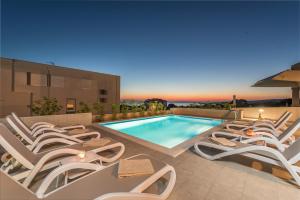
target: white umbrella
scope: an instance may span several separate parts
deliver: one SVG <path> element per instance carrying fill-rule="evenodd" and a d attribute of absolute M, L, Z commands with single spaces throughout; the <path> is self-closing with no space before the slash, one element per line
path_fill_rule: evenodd
<path fill-rule="evenodd" d="M 292 89 L 292 105 L 295 106 L 300 106 L 299 89 L 300 91 L 300 62 L 296 64 L 292 65 L 291 69 L 287 70 L 284 71 L 259 81 L 254 84 L 253 87 L 291 87 Z"/>

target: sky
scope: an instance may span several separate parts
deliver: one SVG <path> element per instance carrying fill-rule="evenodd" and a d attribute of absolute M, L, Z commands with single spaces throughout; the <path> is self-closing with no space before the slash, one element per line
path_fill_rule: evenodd
<path fill-rule="evenodd" d="M 287 69 L 293 64 L 300 61 L 300 1 L 213 1 L 209 2 L 201 1 L 182 2 L 178 1 L 158 1 L 150 2 L 144 1 L 120 2 L 112 1 L 108 2 L 100 1 L 27 1 L 1 0 L 1 56 L 44 63 L 54 62 L 56 65 L 113 74 L 121 76 L 121 99 L 142 99 L 155 97 L 173 101 L 209 101 L 230 100 L 234 94 L 239 98 L 250 100 L 276 98 L 289 98 L 291 94 L 291 88 L 256 88 L 250 86 L 261 79 Z"/>

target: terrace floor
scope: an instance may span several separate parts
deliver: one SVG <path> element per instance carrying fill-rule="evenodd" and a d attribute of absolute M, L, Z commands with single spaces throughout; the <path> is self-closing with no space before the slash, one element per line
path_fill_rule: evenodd
<path fill-rule="evenodd" d="M 152 150 L 148 148 L 107 132 L 100 127 L 98 128 L 103 137 L 110 137 L 124 143 L 126 149 L 123 158 L 143 153 L 148 154 L 173 166 L 176 170 L 177 178 L 175 187 L 171 195 L 167 200 L 236 200 L 287 200 L 300 200 L 300 188 L 284 180 L 274 176 L 270 173 L 272 166 L 265 165 L 257 162 L 254 163 L 257 166 L 263 166 L 264 172 L 250 167 L 254 162 L 252 160 L 237 156 L 217 161 L 211 161 L 204 159 L 192 152 L 192 149 L 185 152 L 175 158 L 169 156 L 165 154 Z"/>

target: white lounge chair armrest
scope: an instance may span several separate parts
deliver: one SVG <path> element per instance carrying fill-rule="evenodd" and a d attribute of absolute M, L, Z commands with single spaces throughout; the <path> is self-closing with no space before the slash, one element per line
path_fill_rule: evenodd
<path fill-rule="evenodd" d="M 233 133 L 229 132 L 221 131 L 217 131 L 212 133 L 212 137 L 218 137 L 222 136 L 221 137 L 223 136 L 235 138 L 249 138 L 249 137 L 238 134 Z"/>
<path fill-rule="evenodd" d="M 176 179 L 176 174 L 175 170 L 172 166 L 168 165 L 167 165 L 151 176 L 143 182 L 137 186 L 129 192 L 111 193 L 103 195 L 95 199 L 96 200 L 114 200 L 118 199 L 127 200 L 165 200 L 169 196 L 173 189 L 175 185 Z M 161 194 L 155 194 L 143 193 L 146 189 L 162 177 L 168 173 L 170 173 L 170 179 L 166 188 Z"/>
<path fill-rule="evenodd" d="M 74 125 L 70 126 L 62 127 L 61 129 L 67 130 L 74 129 L 85 129 L 87 128 L 83 125 Z"/>
<path fill-rule="evenodd" d="M 109 144 L 111 145 L 106 145 L 100 148 L 94 150 L 90 150 L 92 151 L 96 153 L 97 153 L 108 150 L 113 149 L 120 147 L 120 149 L 114 156 L 106 157 L 99 155 L 98 154 L 98 159 L 102 162 L 110 163 L 115 161 L 121 157 L 125 151 L 125 145 L 123 143 L 117 142 L 118 143 Z"/>
<path fill-rule="evenodd" d="M 261 120 L 257 121 L 253 124 L 257 125 L 256 124 L 264 123 L 268 123 L 273 126 L 275 126 L 274 122 L 272 120 L 266 119 Z"/>
<path fill-rule="evenodd" d="M 40 125 L 43 125 L 54 126 L 52 127 L 56 126 L 52 124 L 47 122 L 37 122 L 33 124 L 30 128 L 31 130 Z"/>
<path fill-rule="evenodd" d="M 85 137 L 90 136 L 88 137 L 94 136 L 96 136 L 94 137 L 98 139 L 102 136 L 101 135 L 100 133 L 96 131 L 92 131 L 92 132 L 83 133 L 81 134 L 77 134 L 70 137 L 78 138 Z"/>
<path fill-rule="evenodd" d="M 158 195 L 154 194 L 145 193 L 141 193 L 125 192 L 117 192 L 113 193 L 109 193 L 101 196 L 93 200 L 166 200 L 164 199 Z"/>
<path fill-rule="evenodd" d="M 52 128 L 55 126 L 50 126 L 46 124 L 45 125 L 41 125 L 37 126 L 33 129 L 31 130 L 31 134 L 34 135 L 34 133 L 35 133 L 39 130 L 43 128 Z"/>
<path fill-rule="evenodd" d="M 164 196 L 166 200 L 167 196 L 168 197 L 174 186 L 176 181 L 176 174 L 175 170 L 172 166 L 168 165 L 166 165 L 166 166 L 145 180 L 144 182 L 137 186 L 132 190 L 130 191 L 133 193 L 141 193 L 143 192 L 154 183 L 162 177 L 168 173 L 170 173 L 170 179 L 166 188 L 165 191 L 160 194 L 160 196 Z"/>
<path fill-rule="evenodd" d="M 241 141 L 241 143 L 252 143 L 262 141 L 266 143 L 267 144 L 274 145 L 279 151 L 283 152 L 285 150 L 285 146 L 280 143 L 277 139 L 275 141 L 274 139 L 261 136 L 259 136 L 257 137 L 249 138 L 249 139 Z"/>
<path fill-rule="evenodd" d="M 236 127 L 240 128 L 247 129 L 252 126 L 241 124 L 228 123 L 227 125 L 226 123 L 226 129 L 231 130 L 236 130 L 231 127 Z"/>
<path fill-rule="evenodd" d="M 66 132 L 65 130 L 57 128 L 51 127 L 44 127 L 42 128 L 37 130 L 33 135 L 35 137 L 37 137 L 45 132 L 53 132 L 62 133 Z"/>
<path fill-rule="evenodd" d="M 274 131 L 274 130 L 267 127 L 256 127 L 252 130 L 255 132 L 266 132 L 270 133 L 274 135 L 275 134 L 277 134 L 277 131 Z"/>
<path fill-rule="evenodd" d="M 33 152 L 33 153 L 37 153 L 45 146 L 53 144 L 62 143 L 60 144 L 72 145 L 77 143 L 78 142 L 74 142 L 74 141 L 63 138 L 52 138 L 44 140 L 39 143 L 38 143 L 34 146 L 30 146 L 29 150 Z"/>
<path fill-rule="evenodd" d="M 53 132 L 49 132 L 47 133 L 43 133 L 45 134 L 41 135 L 35 139 L 35 140 L 31 146 L 31 150 L 33 149 L 44 140 L 46 140 L 50 138 L 58 138 L 56 139 L 62 138 L 72 141 L 76 143 L 79 143 L 83 141 L 81 140 L 76 138 L 60 133 Z"/>
<path fill-rule="evenodd" d="M 30 184 L 36 175 L 48 161 L 53 159 L 57 157 L 63 156 L 64 155 L 68 156 L 77 155 L 81 152 L 80 150 L 65 148 L 62 149 L 54 150 L 44 155 L 38 162 L 35 166 L 30 172 L 30 173 L 26 178 L 23 183 L 23 185 L 27 188 Z"/>
<path fill-rule="evenodd" d="M 63 166 L 58 167 L 49 173 L 45 179 L 43 181 L 39 187 L 36 193 L 37 197 L 39 198 L 43 198 L 50 194 L 45 194 L 49 186 L 53 181 L 58 176 L 61 174 L 73 169 L 82 169 L 98 171 L 105 168 L 105 166 L 102 166 L 98 164 L 73 162 L 75 163 L 70 163 L 62 165 Z M 53 192 L 55 192 L 54 190 Z"/>
<path fill-rule="evenodd" d="M 259 123 L 252 126 L 255 128 L 263 127 L 261 128 L 265 127 L 270 129 L 274 131 L 275 133 L 276 131 L 276 130 L 274 126 L 267 123 Z"/>
<path fill-rule="evenodd" d="M 273 139 L 279 142 L 278 138 L 274 135 L 274 132 L 270 130 L 268 133 L 268 130 L 263 129 L 259 128 L 259 129 L 254 130 L 255 134 L 258 135 L 268 137 Z"/>

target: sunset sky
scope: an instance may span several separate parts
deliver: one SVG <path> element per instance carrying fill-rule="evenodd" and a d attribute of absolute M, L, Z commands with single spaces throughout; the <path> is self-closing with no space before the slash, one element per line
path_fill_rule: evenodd
<path fill-rule="evenodd" d="M 21 2 L 3 0 L 1 8 L 1 56 L 6 57 L 45 63 L 53 62 L 57 65 L 114 74 L 121 76 L 121 99 L 143 99 L 153 97 L 163 98 L 172 101 L 210 101 L 231 99 L 234 93 L 239 98 L 249 99 L 287 98 L 291 96 L 290 88 L 250 88 L 256 81 L 284 70 L 300 60 L 300 3 L 296 1 L 280 2 L 276 1 L 262 2 L 258 1 L 248 2 L 239 1 L 205 2 L 178 2 L 173 1 L 159 2 L 133 2 L 69 1 L 31 1 Z"/>

